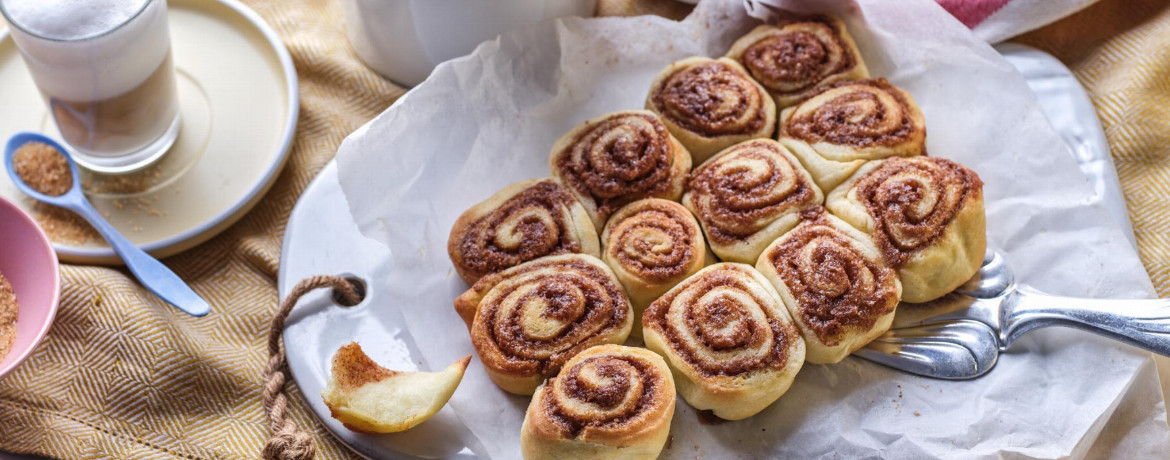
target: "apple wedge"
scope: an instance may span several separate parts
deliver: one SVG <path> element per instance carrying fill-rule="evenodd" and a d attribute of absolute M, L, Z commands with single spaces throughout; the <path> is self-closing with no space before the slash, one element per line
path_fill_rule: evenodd
<path fill-rule="evenodd" d="M 331 415 L 351 430 L 366 433 L 392 433 L 408 430 L 435 415 L 450 398 L 458 386 L 471 359 L 470 355 L 452 364 L 440 372 L 404 372 L 391 370 L 380 366 L 365 354 L 356 342 L 352 342 L 338 349 L 332 360 L 332 374 L 321 396 L 331 411 Z"/>

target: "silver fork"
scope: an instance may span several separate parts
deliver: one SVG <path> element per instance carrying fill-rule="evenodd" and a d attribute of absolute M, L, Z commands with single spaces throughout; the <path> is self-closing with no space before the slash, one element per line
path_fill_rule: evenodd
<path fill-rule="evenodd" d="M 1053 296 L 1016 283 L 1003 257 L 997 252 L 989 251 L 979 272 L 959 289 L 937 300 L 922 304 L 901 303 L 891 330 L 853 355 L 909 373 L 935 378 L 957 380 L 979 377 L 994 367 L 1000 352 L 1005 350 L 1019 337 L 1032 330 L 1053 326 L 1071 327 L 1091 332 L 1170 357 L 1170 299 L 1129 300 L 1089 299 Z"/>

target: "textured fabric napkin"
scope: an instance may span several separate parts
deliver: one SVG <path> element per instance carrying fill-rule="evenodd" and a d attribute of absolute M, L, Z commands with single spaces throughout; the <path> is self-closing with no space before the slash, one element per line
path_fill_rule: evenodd
<path fill-rule="evenodd" d="M 255 459 L 268 436 L 260 395 L 261 369 L 266 359 L 266 334 L 277 301 L 276 280 L 283 230 L 292 207 L 307 184 L 332 157 L 344 137 L 390 105 L 403 91 L 363 66 L 346 42 L 340 6 L 336 0 L 244 0 L 278 31 L 292 55 L 300 80 L 301 103 L 295 143 L 285 170 L 259 205 L 237 224 L 205 244 L 164 261 L 214 307 L 210 315 L 198 319 L 183 315 L 142 288 L 125 270 L 98 267 L 62 266 L 63 289 L 58 318 L 45 340 L 25 363 L 0 382 L 0 450 L 62 458 L 116 458 Z M 357 458 L 316 423 L 291 383 L 292 415 L 299 426 L 316 432 L 319 458 Z"/>
<path fill-rule="evenodd" d="M 1087 89 L 1100 117 L 1127 204 L 1140 256 L 1159 295 L 1164 298 L 1170 297 L 1170 117 L 1167 112 L 1170 105 L 1170 28 L 1170 0 L 1104 0 L 1076 14 L 1039 30 L 1019 37 L 1016 41 L 1034 46 L 1053 54 L 1068 66 Z M 1157 357 L 1164 395 L 1170 400 L 1170 358 Z"/>
<path fill-rule="evenodd" d="M 284 225 L 299 194 L 322 166 L 330 160 L 343 137 L 383 110 L 404 92 L 364 67 L 346 44 L 339 6 L 334 0 L 245 0 L 281 34 L 293 57 L 300 77 L 301 116 L 290 162 L 264 200 L 238 224 L 202 246 L 166 260 L 167 264 L 213 304 L 214 312 L 203 320 L 186 317 L 145 291 L 123 270 L 95 267 L 63 266 L 63 297 L 56 323 L 46 339 L 29 360 L 0 383 L 0 450 L 62 458 L 153 458 L 220 459 L 255 458 L 268 435 L 260 399 L 260 370 L 265 358 L 265 333 L 277 300 L 275 284 Z M 1161 0 L 1107 0 L 1078 15 L 1027 36 L 1024 41 L 1052 52 L 1069 64 L 1087 86 L 1098 105 L 1131 212 L 1142 258 L 1162 296 L 1170 296 L 1170 188 L 1170 124 L 1163 111 L 1170 99 L 1170 48 L 1163 46 L 1170 38 L 1170 5 Z M 600 0 L 598 13 L 610 15 L 658 14 L 675 18 L 684 17 L 690 8 L 663 0 Z M 320 458 L 357 458 L 318 426 L 291 383 L 293 417 L 300 426 L 315 431 Z"/>

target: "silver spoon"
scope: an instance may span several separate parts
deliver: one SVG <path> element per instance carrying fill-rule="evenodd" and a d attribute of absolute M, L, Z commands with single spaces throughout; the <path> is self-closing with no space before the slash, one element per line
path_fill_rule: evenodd
<path fill-rule="evenodd" d="M 51 139 L 39 134 L 26 132 L 17 134 L 8 140 L 5 151 L 5 165 L 14 184 L 24 193 L 39 201 L 73 211 L 89 222 L 107 241 L 139 281 L 149 290 L 180 310 L 198 318 L 210 312 L 210 305 L 196 294 L 190 287 L 165 265 L 136 246 L 124 237 L 98 213 L 89 202 L 82 191 L 78 169 L 67 150 Z M 15 171 L 13 160 L 16 150 L 25 144 L 34 141 L 50 145 L 59 151 L 68 161 L 72 176 L 72 187 L 68 192 L 57 196 L 46 195 L 25 184 Z"/>
<path fill-rule="evenodd" d="M 1036 329 L 1053 326 L 1071 327 L 1091 332 L 1170 357 L 1170 299 L 1127 300 L 1071 298 L 1049 295 L 1015 282 L 1011 271 L 999 253 L 989 252 L 976 276 L 955 291 L 937 300 L 923 304 L 900 303 L 892 329 L 853 355 L 911 373 L 934 378 L 954 380 L 970 379 L 983 375 L 995 365 L 998 355 L 1024 334 Z"/>

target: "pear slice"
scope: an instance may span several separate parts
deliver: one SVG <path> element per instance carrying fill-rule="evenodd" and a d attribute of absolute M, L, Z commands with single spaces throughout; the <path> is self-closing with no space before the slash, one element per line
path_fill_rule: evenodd
<path fill-rule="evenodd" d="M 470 355 L 452 364 L 440 372 L 405 372 L 390 370 L 379 365 L 366 355 L 355 341 L 338 349 L 332 360 L 332 375 L 322 396 L 333 417 L 344 424 L 350 430 L 367 433 L 392 433 L 408 430 L 435 415 L 450 398 L 458 386 L 471 359 Z"/>

